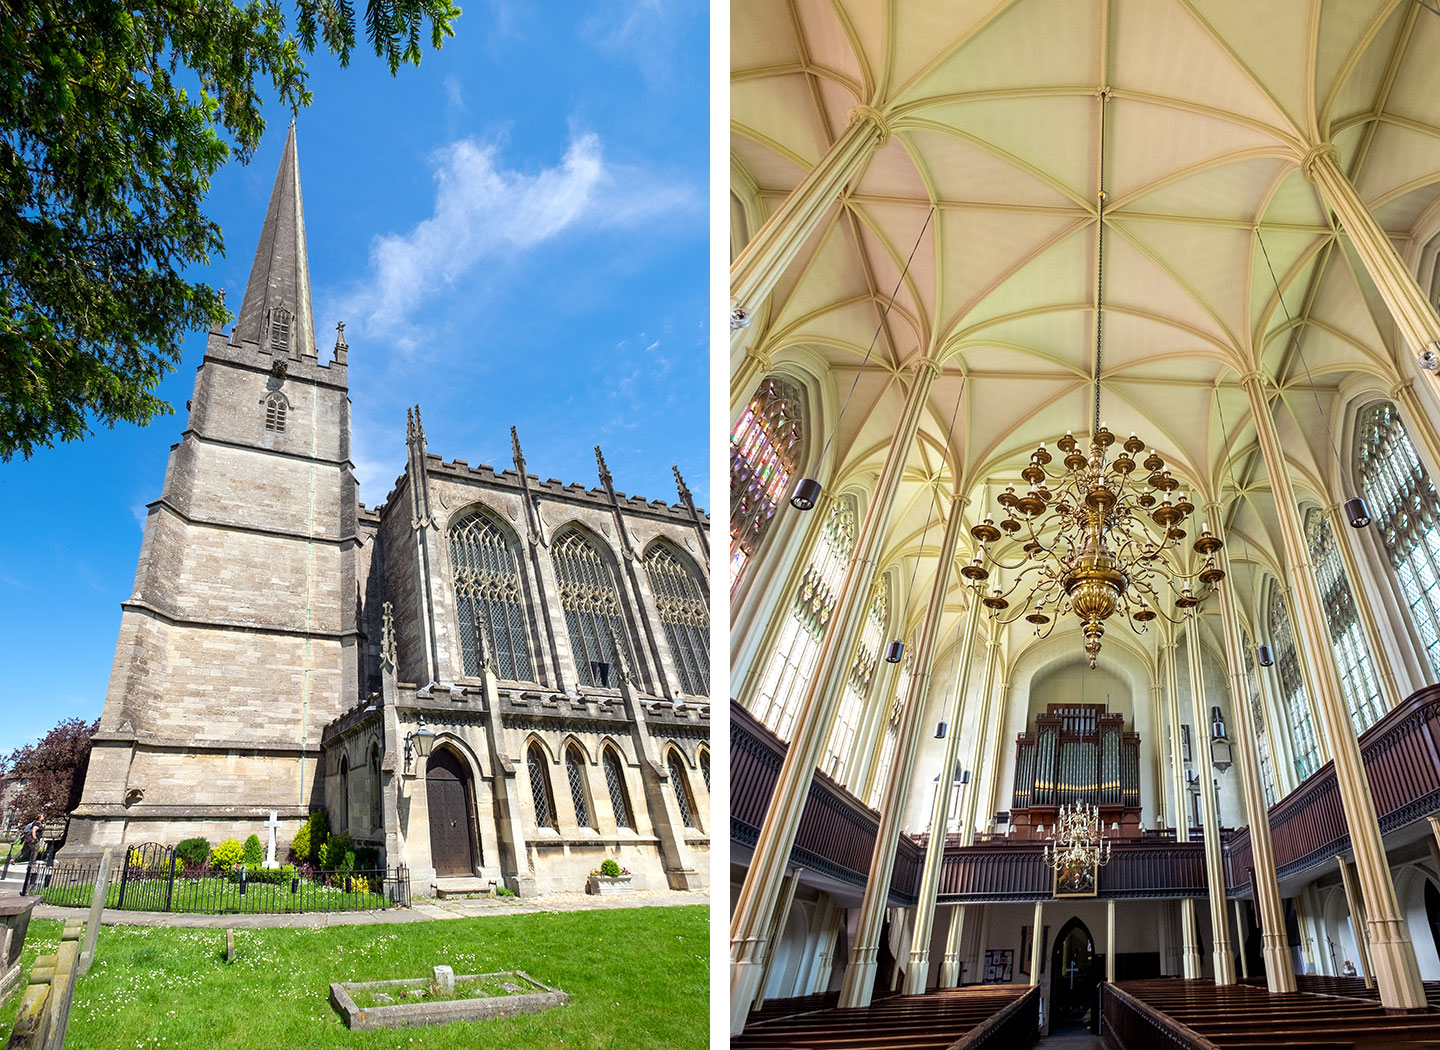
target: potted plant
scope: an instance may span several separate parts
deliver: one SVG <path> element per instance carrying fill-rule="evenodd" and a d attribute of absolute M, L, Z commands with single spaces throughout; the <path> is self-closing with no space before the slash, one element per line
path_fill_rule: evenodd
<path fill-rule="evenodd" d="M 631 872 L 620 866 L 616 860 L 608 858 L 598 868 L 590 872 L 587 883 L 587 893 L 601 895 L 628 893 L 633 892 Z"/>

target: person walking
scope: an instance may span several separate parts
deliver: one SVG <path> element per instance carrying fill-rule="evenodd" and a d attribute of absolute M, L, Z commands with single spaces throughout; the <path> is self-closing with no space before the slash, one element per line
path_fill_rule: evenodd
<path fill-rule="evenodd" d="M 34 817 L 22 830 L 22 862 L 28 862 L 34 859 L 38 854 L 43 834 L 43 822 L 42 815 L 37 813 Z"/>

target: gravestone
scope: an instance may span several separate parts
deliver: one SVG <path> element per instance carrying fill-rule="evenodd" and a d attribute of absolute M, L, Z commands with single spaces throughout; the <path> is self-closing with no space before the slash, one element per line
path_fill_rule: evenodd
<path fill-rule="evenodd" d="M 433 969 L 435 988 L 440 992 L 453 995 L 455 983 L 453 968 L 447 965 L 437 965 Z"/>
<path fill-rule="evenodd" d="M 235 933 L 234 929 L 227 928 L 225 932 L 226 954 L 226 962 L 233 962 L 236 954 L 235 943 Z"/>
<path fill-rule="evenodd" d="M 31 914 L 39 898 L 31 897 L 7 896 L 0 899 L 0 1005 L 4 1004 L 19 985 L 20 973 L 20 960 Z"/>

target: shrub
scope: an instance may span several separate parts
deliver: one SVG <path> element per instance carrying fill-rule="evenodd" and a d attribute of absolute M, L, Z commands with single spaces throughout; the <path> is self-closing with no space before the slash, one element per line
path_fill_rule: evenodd
<path fill-rule="evenodd" d="M 355 860 L 354 869 L 363 871 L 377 870 L 381 867 L 379 850 L 373 847 L 360 846 L 355 848 Z"/>
<path fill-rule="evenodd" d="M 330 834 L 325 844 L 317 850 L 316 862 L 323 868 L 329 870 L 353 870 L 355 863 L 354 845 L 351 836 L 347 833 Z"/>
<path fill-rule="evenodd" d="M 211 857 L 213 866 L 217 871 L 228 872 L 236 865 L 243 862 L 245 857 L 243 844 L 234 839 L 228 839 L 214 847 Z"/>
<path fill-rule="evenodd" d="M 243 858 L 246 865 L 253 868 L 261 866 L 264 861 L 264 849 L 257 834 L 251 834 L 245 841 L 243 845 Z"/>
<path fill-rule="evenodd" d="M 328 816 L 324 810 L 317 810 L 310 815 L 298 830 L 291 843 L 291 851 L 297 861 L 306 862 L 319 862 L 319 853 L 325 844 L 329 834 Z"/>
<path fill-rule="evenodd" d="M 496 886 L 496 894 L 500 897 L 517 897 L 516 893 L 507 886 L 502 884 Z"/>
<path fill-rule="evenodd" d="M 617 877 L 621 875 L 621 869 L 617 861 L 608 857 L 602 864 L 600 868 L 601 874 L 608 877 Z"/>
<path fill-rule="evenodd" d="M 266 868 L 262 867 L 246 868 L 246 881 L 252 883 L 287 884 L 297 876 L 295 865 L 283 865 L 277 868 Z M 229 877 L 232 882 L 238 882 L 240 876 L 238 867 L 231 870 Z"/>
<path fill-rule="evenodd" d="M 207 839 L 202 837 L 196 837 L 181 841 L 175 848 L 175 855 L 188 866 L 193 867 L 203 866 L 210 852 L 210 845 Z"/>

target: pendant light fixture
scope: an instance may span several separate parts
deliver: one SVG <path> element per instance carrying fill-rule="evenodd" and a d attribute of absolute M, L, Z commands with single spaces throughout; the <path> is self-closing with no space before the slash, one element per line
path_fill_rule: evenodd
<path fill-rule="evenodd" d="M 869 347 L 838 415 L 827 437 L 818 462 L 822 462 L 838 429 L 864 368 L 870 357 L 896 297 L 935 211 L 933 204 L 924 223 L 878 324 Z M 797 482 L 790 499 L 791 506 L 800 511 L 810 511 L 818 502 L 822 492 L 822 485 L 816 478 L 804 477 Z"/>

